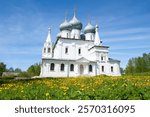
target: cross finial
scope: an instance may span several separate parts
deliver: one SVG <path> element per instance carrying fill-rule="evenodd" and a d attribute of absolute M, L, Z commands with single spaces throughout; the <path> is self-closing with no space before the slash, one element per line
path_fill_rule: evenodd
<path fill-rule="evenodd" d="M 74 15 L 76 18 L 76 6 L 74 4 Z"/>
<path fill-rule="evenodd" d="M 65 22 L 67 19 L 67 10 L 65 13 Z"/>
<path fill-rule="evenodd" d="M 98 18 L 96 16 L 96 25 L 98 25 Z"/>
<path fill-rule="evenodd" d="M 91 23 L 90 15 L 88 15 L 88 23 Z"/>

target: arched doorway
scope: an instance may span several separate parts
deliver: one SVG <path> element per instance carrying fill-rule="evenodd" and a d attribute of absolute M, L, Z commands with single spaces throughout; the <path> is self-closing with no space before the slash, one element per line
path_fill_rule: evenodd
<path fill-rule="evenodd" d="M 84 67 L 81 63 L 80 68 L 80 75 L 83 75 L 84 71 Z"/>

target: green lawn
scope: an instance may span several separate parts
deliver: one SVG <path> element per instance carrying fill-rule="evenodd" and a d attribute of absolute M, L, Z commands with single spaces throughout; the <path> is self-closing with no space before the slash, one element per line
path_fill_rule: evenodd
<path fill-rule="evenodd" d="M 115 77 L 101 76 L 97 76 L 95 77 L 89 77 L 67 78 L 53 78 L 25 80 L 18 80 L 2 78 L 0 80 L 0 99 L 3 100 L 34 100 L 71 100 L 69 99 L 78 100 L 76 99 L 83 100 L 150 100 L 150 76 L 127 76 Z"/>

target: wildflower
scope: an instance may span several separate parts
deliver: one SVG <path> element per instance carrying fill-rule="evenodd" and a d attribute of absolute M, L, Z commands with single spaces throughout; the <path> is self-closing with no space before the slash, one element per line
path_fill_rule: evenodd
<path fill-rule="evenodd" d="M 47 96 L 49 96 L 49 93 L 44 94 Z"/>

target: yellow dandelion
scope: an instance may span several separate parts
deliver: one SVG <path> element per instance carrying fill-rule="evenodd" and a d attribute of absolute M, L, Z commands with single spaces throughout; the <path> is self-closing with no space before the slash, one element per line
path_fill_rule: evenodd
<path fill-rule="evenodd" d="M 44 94 L 47 96 L 49 96 L 49 93 Z"/>

